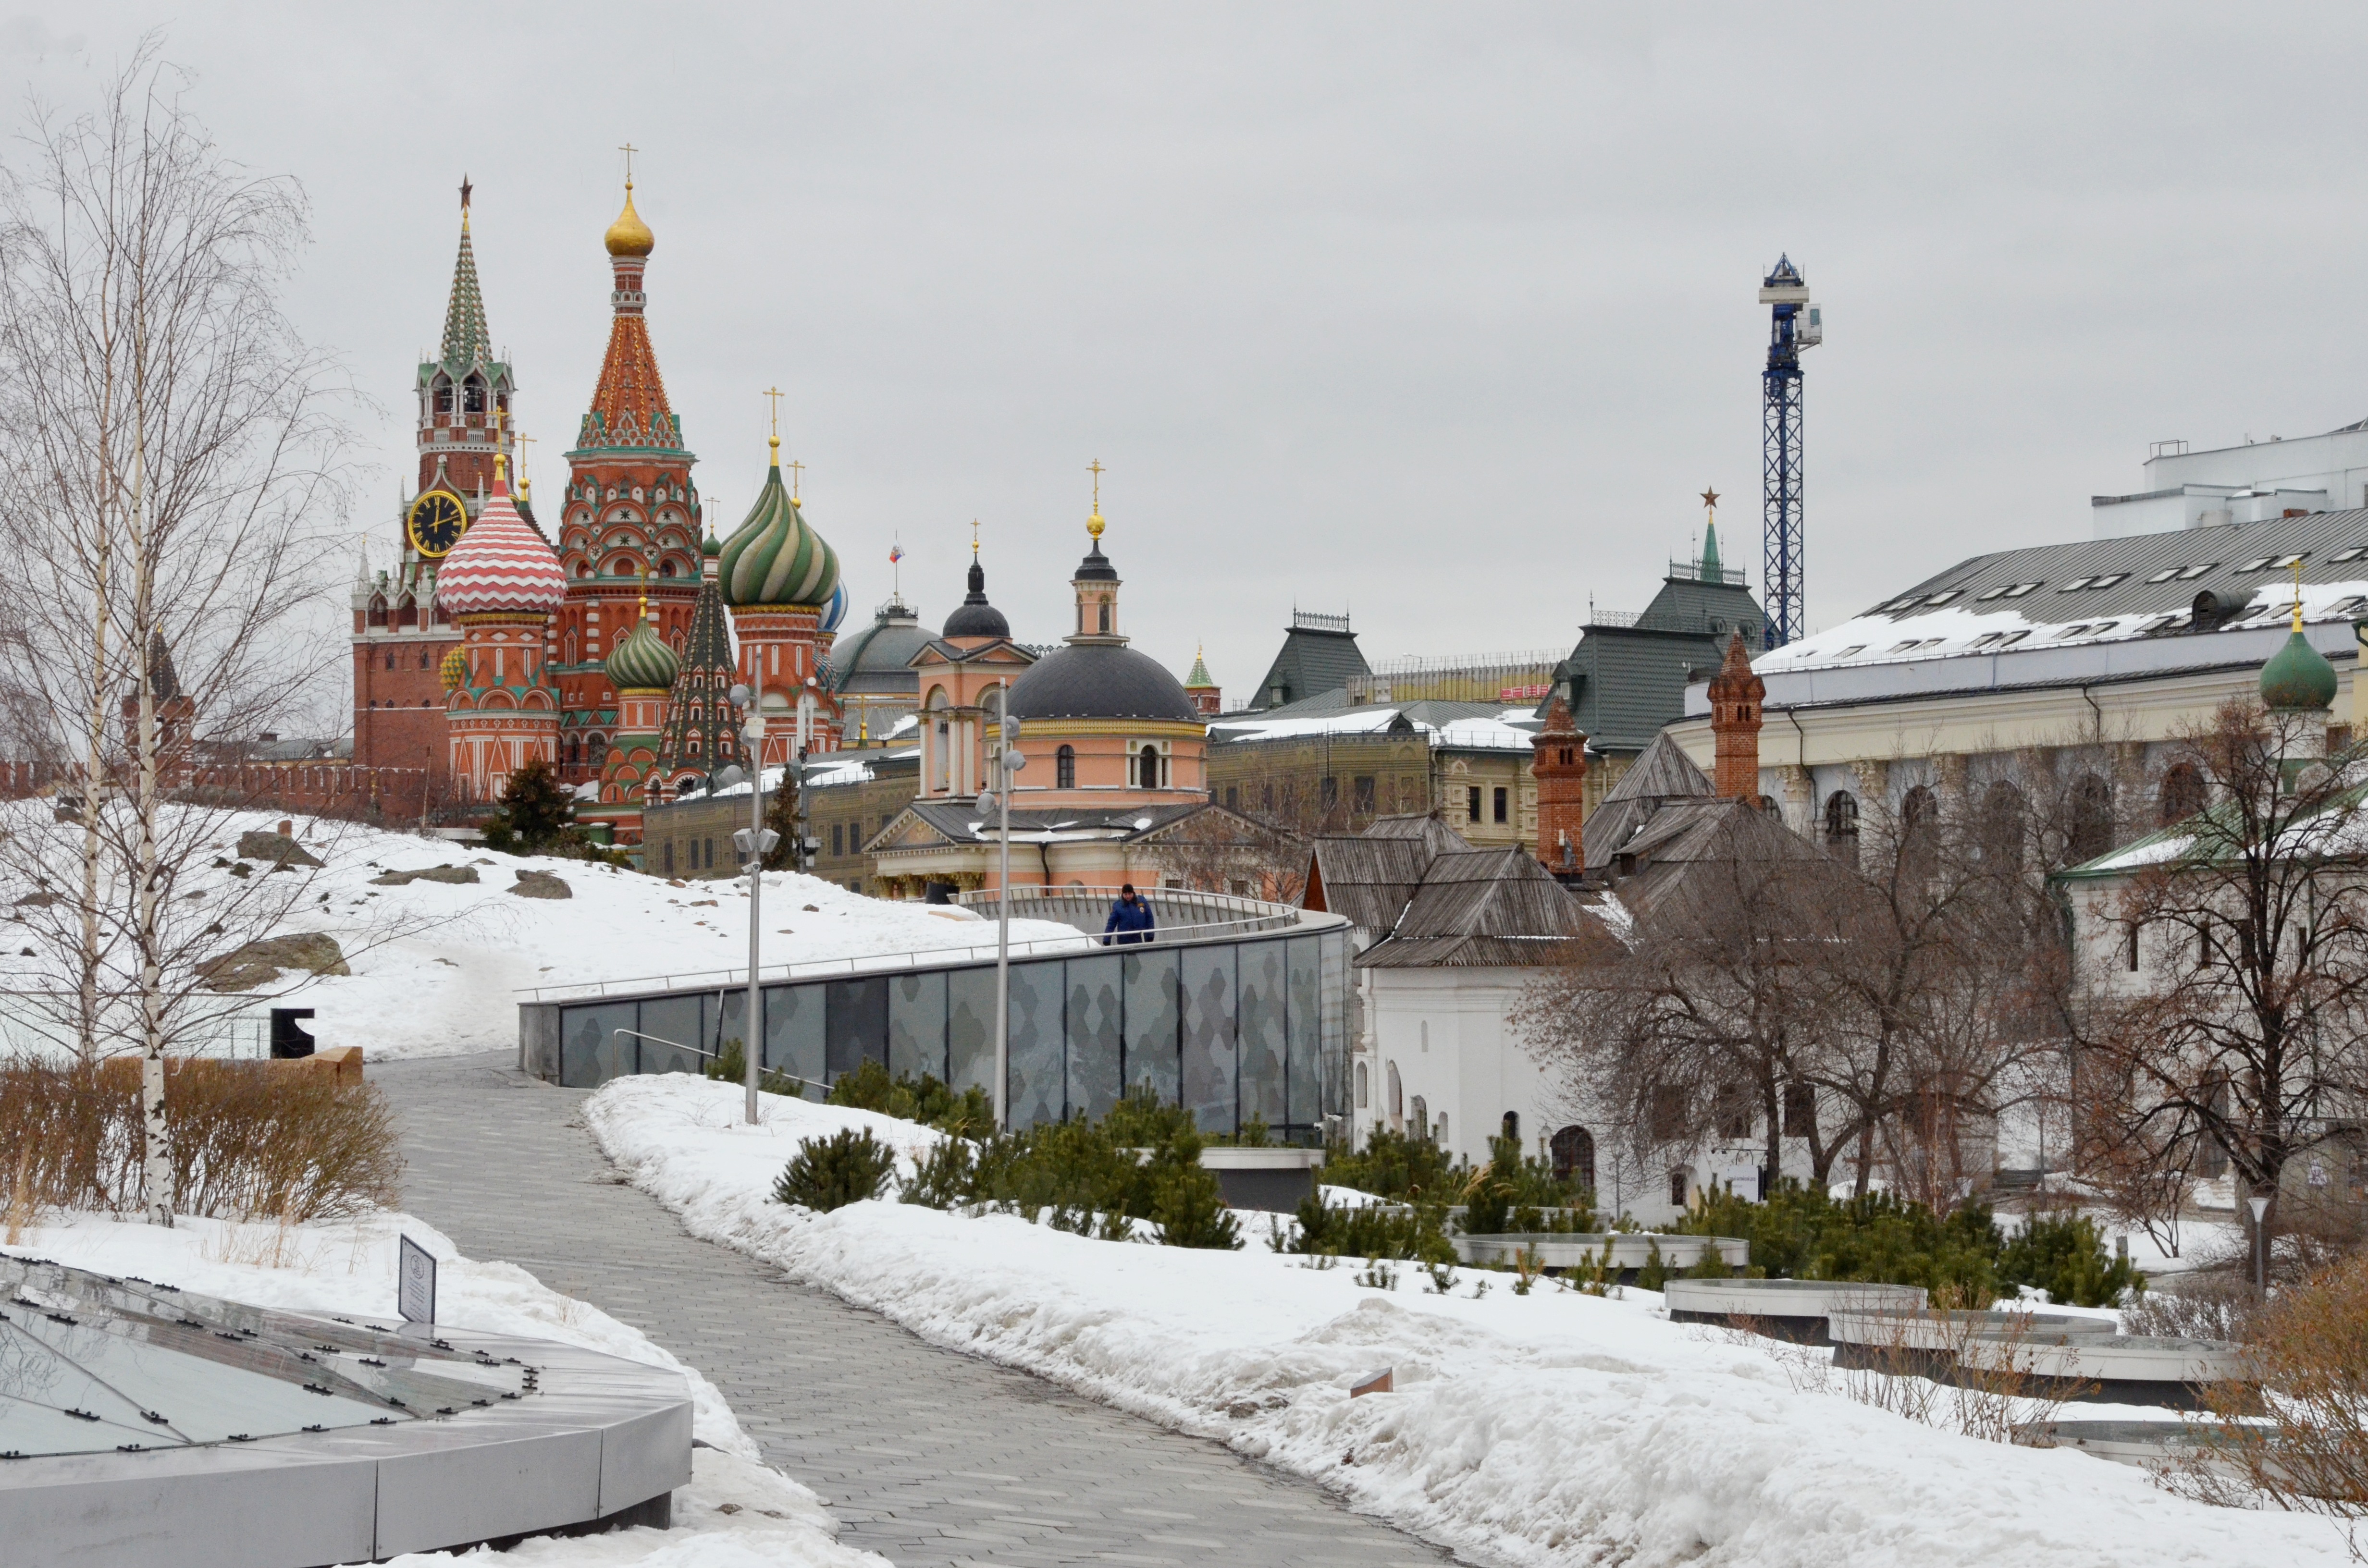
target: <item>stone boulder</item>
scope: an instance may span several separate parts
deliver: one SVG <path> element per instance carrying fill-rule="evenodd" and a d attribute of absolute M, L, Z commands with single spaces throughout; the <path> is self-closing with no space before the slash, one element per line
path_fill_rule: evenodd
<path fill-rule="evenodd" d="M 507 891 L 517 896 L 536 899 L 569 899 L 573 896 L 570 885 L 556 874 L 529 869 L 518 872 L 516 883 Z"/>
<path fill-rule="evenodd" d="M 241 833 L 237 852 L 239 859 L 268 862 L 275 867 L 289 866 L 318 868 L 324 864 L 309 853 L 291 836 L 279 833 L 258 830 Z"/>
<path fill-rule="evenodd" d="M 322 933 L 303 933 L 253 941 L 198 966 L 208 988 L 218 993 L 243 993 L 272 983 L 281 971 L 297 970 L 314 975 L 344 976 L 351 973 L 336 939 Z"/>
<path fill-rule="evenodd" d="M 371 886 L 404 886 L 416 881 L 455 884 L 476 884 L 481 881 L 474 867 L 442 864 L 433 868 L 413 870 L 390 870 L 370 881 Z"/>

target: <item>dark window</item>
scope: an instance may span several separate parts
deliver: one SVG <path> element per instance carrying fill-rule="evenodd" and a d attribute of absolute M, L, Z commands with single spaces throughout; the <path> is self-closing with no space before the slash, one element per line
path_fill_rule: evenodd
<path fill-rule="evenodd" d="M 2140 934 L 2142 926 L 2134 921 L 2128 927 L 2126 946 L 2126 966 L 2129 971 L 2135 972 L 2140 969 Z"/>
<path fill-rule="evenodd" d="M 1495 824 L 1506 824 L 1508 820 L 1508 790 L 1504 787 L 1496 787 L 1493 792 L 1492 819 Z"/>
<path fill-rule="evenodd" d="M 450 415 L 453 409 L 452 388 L 449 381 L 439 381 L 434 389 L 434 407 L 436 414 Z"/>
<path fill-rule="evenodd" d="M 1512 1140 L 1518 1144 L 1520 1134 L 1520 1118 L 1518 1112 L 1508 1110 L 1502 1116 L 1501 1136 Z"/>
<path fill-rule="evenodd" d="M 675 869 L 675 845 L 671 839 L 665 843 L 663 858 L 664 869 L 666 874 L 671 875 Z"/>
<path fill-rule="evenodd" d="M 1782 1131 L 1785 1136 L 1814 1137 L 1816 1122 L 1816 1107 L 1815 1088 L 1809 1084 L 1794 1082 L 1786 1085 L 1783 1092 Z"/>
<path fill-rule="evenodd" d="M 1748 1091 L 1730 1086 L 1721 1091 L 1718 1099 L 1718 1126 L 1720 1136 L 1731 1140 L 1748 1139 L 1752 1134 L 1754 1118 Z"/>
<path fill-rule="evenodd" d="M 1370 815 L 1374 812 L 1376 796 L 1375 780 L 1372 776 L 1357 776 L 1352 780 L 1352 810 L 1359 814 Z"/>
<path fill-rule="evenodd" d="M 1428 1142 L 1430 1136 L 1425 1096 L 1416 1096 L 1411 1099 L 1411 1131 L 1417 1139 Z"/>
<path fill-rule="evenodd" d="M 1225 790 L 1225 804 L 1228 810 L 1238 810 L 1238 788 L 1235 786 L 1227 786 Z"/>
<path fill-rule="evenodd" d="M 463 412 L 469 414 L 479 414 L 484 412 L 485 406 L 484 383 L 472 376 L 463 385 Z"/>
<path fill-rule="evenodd" d="M 2112 843 L 2112 810 L 2111 787 L 2102 778 L 2091 773 L 2081 778 L 2075 787 L 2072 807 L 2072 825 L 2066 851 L 2073 864 L 2091 859 L 2109 852 Z"/>
<path fill-rule="evenodd" d="M 1057 748 L 1055 756 L 1055 787 L 1061 789 L 1067 790 L 1076 788 L 1076 755 L 1074 745 L 1064 744 Z"/>
<path fill-rule="evenodd" d="M 1581 1187 L 1591 1191 L 1595 1184 L 1595 1150 L 1591 1134 L 1582 1127 L 1571 1124 L 1553 1134 L 1549 1144 L 1554 1174 L 1559 1181 L 1575 1181 Z"/>
<path fill-rule="evenodd" d="M 834 858 L 841 857 L 845 853 L 844 835 L 844 824 L 834 823 L 831 829 L 831 853 Z"/>
<path fill-rule="evenodd" d="M 2207 802 L 2207 793 L 2202 774 L 2193 764 L 2182 762 L 2172 766 L 2163 776 L 2158 801 L 2158 822 L 2165 826 L 2174 824 L 2203 812 Z"/>
<path fill-rule="evenodd" d="M 1482 790 L 1475 786 L 1467 788 L 1467 821 L 1476 824 L 1481 821 L 1482 812 Z"/>
<path fill-rule="evenodd" d="M 712 869 L 715 863 L 714 857 L 714 842 L 712 838 L 703 839 L 704 846 L 704 864 L 706 869 Z"/>
<path fill-rule="evenodd" d="M 1106 602 L 1099 605 L 1099 631 L 1104 634 L 1110 633 L 1110 606 Z"/>
<path fill-rule="evenodd" d="M 1137 783 L 1140 788 L 1156 789 L 1159 787 L 1159 754 L 1147 744 L 1137 755 Z"/>
<path fill-rule="evenodd" d="M 1977 825 L 1977 844 L 1984 864 L 1994 871 L 2009 874 L 2020 871 L 2022 861 L 2025 805 L 2021 792 L 2010 781 L 1999 780 L 1991 784 L 1983 795 Z"/>
<path fill-rule="evenodd" d="M 1686 1101 L 1683 1087 L 1661 1085 L 1654 1089 L 1651 1098 L 1651 1133 L 1656 1139 L 1672 1140 L 1685 1135 Z"/>
<path fill-rule="evenodd" d="M 1825 835 L 1828 853 L 1854 864 L 1857 858 L 1859 828 L 1859 806 L 1854 797 L 1846 790 L 1837 790 L 1827 800 L 1825 816 Z"/>
<path fill-rule="evenodd" d="M 1687 1180 L 1685 1173 L 1681 1170 L 1670 1172 L 1670 1201 L 1673 1206 L 1685 1207 L 1687 1199 Z"/>

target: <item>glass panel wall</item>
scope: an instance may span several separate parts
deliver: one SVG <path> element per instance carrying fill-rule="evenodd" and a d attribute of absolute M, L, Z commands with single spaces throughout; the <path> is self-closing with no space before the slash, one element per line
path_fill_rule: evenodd
<path fill-rule="evenodd" d="M 1125 1019 L 1124 1084 L 1128 1089 L 1145 1089 L 1165 1103 L 1178 1104 L 1180 1015 L 1178 955 L 1173 951 L 1132 951 L 1122 957 Z"/>
<path fill-rule="evenodd" d="M 925 1074 L 950 1082 L 947 1057 L 947 976 L 942 971 L 893 975 L 887 981 L 889 1002 L 888 1068 L 892 1075 L 918 1077 Z"/>
<path fill-rule="evenodd" d="M 1064 1113 L 1063 965 L 1057 961 L 1009 966 L 1008 1062 L 1010 1072 L 1008 1108 L 1009 1125 L 1015 1129 L 1062 1119 Z M 993 971 L 986 971 L 992 983 Z"/>
<path fill-rule="evenodd" d="M 866 1060 L 886 1063 L 888 1037 L 888 979 L 884 975 L 827 983 L 825 1067 L 830 1080 L 854 1071 Z"/>
<path fill-rule="evenodd" d="M 1294 937 L 1281 945 L 1288 955 L 1287 1062 L 1288 1122 L 1298 1128 L 1317 1129 L 1325 1113 L 1323 1103 L 1321 986 L 1323 957 L 1320 937 Z"/>
<path fill-rule="evenodd" d="M 1254 1118 L 1264 1121 L 1270 1130 L 1279 1130 L 1286 1119 L 1284 1061 L 1286 1009 L 1284 991 L 1285 950 L 1281 942 L 1244 944 L 1235 949 L 1238 971 L 1238 1048 L 1241 1118 L 1246 1123 Z"/>
<path fill-rule="evenodd" d="M 635 1040 L 614 1034 L 615 1029 L 636 1029 L 638 1021 L 637 1004 L 624 1003 L 565 1009 L 562 1039 L 562 1085 L 572 1087 L 595 1087 L 611 1078 L 635 1072 L 638 1061 Z"/>
<path fill-rule="evenodd" d="M 948 1006 L 949 1084 L 958 1092 L 973 1085 L 993 1094 L 996 989 L 996 971 L 991 968 L 959 969 L 948 972 Z"/>
<path fill-rule="evenodd" d="M 1237 1131 L 1235 1021 L 1236 994 L 1235 949 L 1226 947 L 1186 948 L 1179 952 L 1179 987 L 1182 1004 L 1181 1099 L 1203 1131 L 1230 1135 Z"/>
<path fill-rule="evenodd" d="M 702 1011 L 703 994 L 644 999 L 640 1006 L 640 1071 L 643 1073 L 700 1073 L 702 1060 L 694 1048 L 703 1045 Z"/>
<path fill-rule="evenodd" d="M 804 1082 L 806 1097 L 820 1097 L 825 1065 L 825 988 L 819 984 L 769 986 L 763 987 L 765 1041 L 763 1067 L 785 1073 Z"/>
<path fill-rule="evenodd" d="M 1122 1023 L 1122 960 L 1118 954 L 1065 961 L 1067 990 L 1066 1092 L 1068 1114 L 1099 1120 L 1116 1103 L 1121 1088 Z"/>

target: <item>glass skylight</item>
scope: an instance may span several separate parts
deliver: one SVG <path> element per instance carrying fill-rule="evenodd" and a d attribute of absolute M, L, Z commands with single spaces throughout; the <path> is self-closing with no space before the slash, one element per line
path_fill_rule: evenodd
<path fill-rule="evenodd" d="M 2057 590 L 2060 594 L 2080 590 L 2088 586 L 2091 579 L 2086 575 L 2068 580 L 2060 585 Z"/>
<path fill-rule="evenodd" d="M 2089 580 L 2087 585 L 2091 590 L 2109 588 L 2124 580 L 2129 574 L 2123 573 L 2114 573 L 2094 577 Z"/>
<path fill-rule="evenodd" d="M 1932 595 L 1924 602 L 1929 606 L 1942 606 L 1961 597 L 1963 589 L 1952 589 Z"/>
<path fill-rule="evenodd" d="M 2146 584 L 2159 584 L 2168 582 L 2180 574 L 2181 569 L 2174 566 L 2156 573 L 2146 579 Z"/>
<path fill-rule="evenodd" d="M 2014 585 L 2009 588 L 2004 597 L 2011 598 L 2022 597 L 2035 590 L 2044 584 L 2038 581 Z"/>
<path fill-rule="evenodd" d="M 2349 547 L 2328 557 L 2329 563 L 2340 563 L 2348 562 L 2361 559 L 2364 555 L 2368 555 L 2368 545 Z"/>
<path fill-rule="evenodd" d="M 2186 581 L 2195 580 L 2206 574 L 2216 567 L 2217 562 L 2206 562 L 2194 564 L 2180 570 L 2177 574 L 2180 580 Z"/>

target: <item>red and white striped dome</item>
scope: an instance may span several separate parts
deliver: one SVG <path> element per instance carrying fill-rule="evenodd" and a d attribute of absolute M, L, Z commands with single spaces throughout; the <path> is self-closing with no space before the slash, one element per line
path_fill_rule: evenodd
<path fill-rule="evenodd" d="M 561 608 L 566 585 L 556 553 L 511 503 L 506 479 L 497 474 L 492 497 L 445 560 L 436 580 L 436 600 L 450 615 L 489 612 L 549 613 Z"/>

